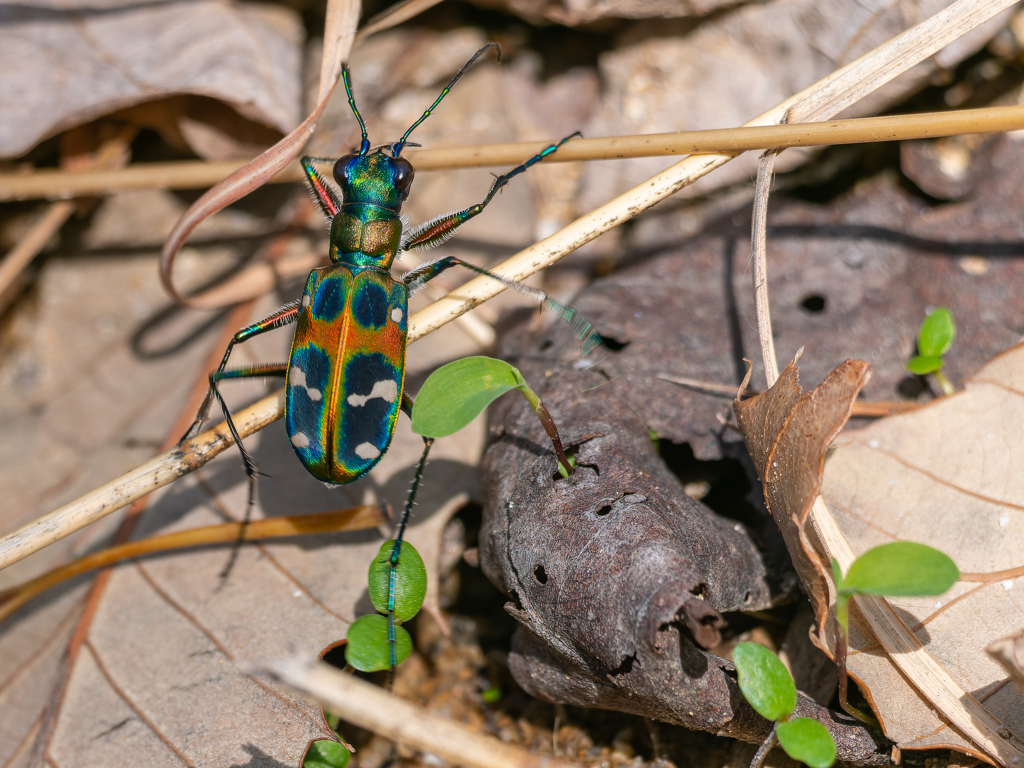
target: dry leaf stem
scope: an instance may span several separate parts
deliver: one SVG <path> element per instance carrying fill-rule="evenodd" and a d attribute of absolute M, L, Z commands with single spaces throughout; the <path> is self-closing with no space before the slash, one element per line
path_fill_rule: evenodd
<path fill-rule="evenodd" d="M 788 111 L 790 121 L 824 119 L 840 111 L 962 35 L 1014 4 L 1012 0 L 960 0 L 947 8 L 749 122 L 747 126 L 776 125 Z M 198 436 L 186 448 L 169 451 L 108 484 L 0 539 L 0 569 L 17 561 L 200 466 L 230 445 L 230 437 L 224 423 Z M 508 279 L 523 280 L 606 231 L 626 221 L 731 160 L 737 153 L 690 156 L 502 263 L 494 271 Z M 415 341 L 506 289 L 502 284 L 481 275 L 410 317 L 409 342 Z M 241 412 L 235 422 L 243 437 L 281 417 L 283 410 L 283 389 Z M 180 237 L 164 251 L 177 251 L 188 232 L 179 229 Z M 187 230 L 199 222 L 194 217 Z"/>
<path fill-rule="evenodd" d="M 296 658 L 267 663 L 254 671 L 277 680 L 302 693 L 345 721 L 369 730 L 397 743 L 435 756 L 446 762 L 468 768 L 579 768 L 576 764 L 557 758 L 537 754 L 480 733 L 431 712 L 352 675 L 346 674 L 323 663 L 307 663 Z"/>
<path fill-rule="evenodd" d="M 382 505 L 365 505 L 336 511 L 305 515 L 270 517 L 245 524 L 237 522 L 194 528 L 116 545 L 78 559 L 0 594 L 0 623 L 42 592 L 80 574 L 142 556 L 163 552 L 220 543 L 234 543 L 238 541 L 249 541 L 369 529 L 387 522 L 389 515 Z"/>
<path fill-rule="evenodd" d="M 721 384 L 684 377 L 674 376 L 663 373 L 658 375 L 659 379 L 690 388 L 735 399 L 739 397 L 752 397 L 760 393 L 758 391 L 745 386 L 740 388 L 738 393 L 736 385 Z M 865 402 L 857 401 L 852 404 L 851 416 L 879 418 L 899 413 L 906 413 L 920 408 L 923 404 L 911 401 L 881 401 Z"/>
<path fill-rule="evenodd" d="M 751 243 L 753 259 L 753 279 L 756 322 L 767 386 L 771 387 L 778 378 L 779 373 L 775 350 L 768 298 L 766 253 L 767 207 L 774 167 L 779 150 L 768 150 L 759 159 L 753 207 Z"/>
<path fill-rule="evenodd" d="M 1024 106 L 1006 106 L 978 109 L 777 125 L 751 125 L 739 128 L 582 139 L 572 140 L 544 161 L 548 163 L 698 154 L 740 153 L 751 150 L 893 141 L 1019 130 L 1024 129 Z M 119 191 L 148 188 L 191 189 L 208 187 L 223 181 L 246 164 L 238 161 L 139 163 L 121 170 L 77 172 L 44 169 L 27 174 L 0 174 L 0 201 L 107 194 Z M 418 171 L 516 165 L 550 145 L 548 140 L 452 148 L 412 150 L 405 153 Z M 287 162 L 266 183 L 289 183 L 303 180 L 304 174 L 298 163 Z"/>

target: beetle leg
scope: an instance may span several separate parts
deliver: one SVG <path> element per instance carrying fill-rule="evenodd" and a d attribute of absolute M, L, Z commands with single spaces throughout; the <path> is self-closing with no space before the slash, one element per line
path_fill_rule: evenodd
<path fill-rule="evenodd" d="M 554 311 L 561 319 L 570 324 L 574 333 L 581 343 L 582 354 L 585 356 L 602 343 L 602 339 L 589 322 L 573 308 L 551 299 L 546 292 L 523 284 L 492 272 L 455 257 L 444 257 L 423 265 L 405 274 L 402 279 L 411 294 L 444 271 L 455 266 L 461 266 L 488 277 L 541 303 Z"/>
<path fill-rule="evenodd" d="M 328 220 L 332 220 L 340 209 L 341 204 L 334 191 L 327 183 L 321 174 L 315 167 L 315 162 L 333 162 L 331 159 L 305 156 L 300 160 L 313 197 Z"/>
<path fill-rule="evenodd" d="M 299 301 L 297 300 L 283 306 L 267 317 L 240 330 L 229 343 L 216 373 L 218 375 L 224 372 L 230 355 L 235 344 L 243 342 L 253 337 L 296 321 L 299 311 Z M 207 418 L 214 396 L 214 389 L 212 384 L 203 401 L 192 424 L 179 441 L 179 446 L 196 435 Z"/>
<path fill-rule="evenodd" d="M 223 579 L 228 575 L 237 557 L 239 547 L 244 540 L 246 529 L 250 519 L 255 497 L 256 481 L 258 471 L 254 462 L 245 447 L 233 421 L 231 414 L 217 386 L 218 382 L 224 380 L 252 378 L 261 378 L 271 376 L 286 376 L 288 369 L 288 363 L 258 365 L 226 371 L 222 370 L 210 374 L 210 389 L 220 405 L 230 432 L 241 453 L 249 483 L 248 501 L 243 521 L 229 560 L 219 576 Z"/>
<path fill-rule="evenodd" d="M 425 466 L 434 438 L 424 437 L 424 449 L 420 459 L 398 529 L 390 560 L 389 590 L 388 597 L 388 629 L 389 655 L 390 668 L 388 685 L 389 689 L 393 681 L 394 669 L 397 665 L 397 653 L 395 633 L 394 611 L 396 587 L 396 568 L 398 564 L 400 551 L 406 528 L 422 478 Z M 412 406 L 413 402 L 407 393 L 403 393 L 401 407 L 403 412 L 411 418 Z"/>
<path fill-rule="evenodd" d="M 496 177 L 489 192 L 483 201 L 460 211 L 449 213 L 431 220 L 422 224 L 409 233 L 403 245 L 403 250 L 436 247 L 454 235 L 456 229 L 483 211 L 500 189 L 506 185 L 512 178 L 524 172 L 530 167 L 554 152 L 566 142 L 581 135 L 576 132 L 551 145 L 519 166 L 507 173 Z"/>

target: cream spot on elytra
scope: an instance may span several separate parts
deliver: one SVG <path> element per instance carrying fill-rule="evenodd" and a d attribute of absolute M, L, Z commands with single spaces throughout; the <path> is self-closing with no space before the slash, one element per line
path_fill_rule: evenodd
<path fill-rule="evenodd" d="M 403 312 L 401 308 L 395 308 L 391 311 L 391 317 L 392 320 L 397 323 L 401 322 L 403 316 Z"/>
<path fill-rule="evenodd" d="M 322 393 L 319 389 L 308 387 L 306 377 L 304 371 L 297 366 L 292 366 L 289 372 L 289 385 L 296 387 L 301 387 L 305 389 L 310 399 L 315 402 L 322 400 Z"/>
<path fill-rule="evenodd" d="M 304 309 L 309 306 L 311 302 L 310 296 L 308 294 L 304 294 L 301 300 L 301 305 Z"/>
<path fill-rule="evenodd" d="M 376 382 L 368 395 L 364 395 L 352 394 L 347 398 L 347 402 L 354 407 L 360 407 L 366 404 L 370 399 L 381 398 L 390 403 L 396 401 L 398 394 L 398 385 L 394 380 L 389 379 Z"/>
<path fill-rule="evenodd" d="M 307 436 L 303 432 L 298 432 L 291 436 L 291 442 L 294 447 L 299 448 L 306 448 L 309 446 L 310 442 Z"/>
<path fill-rule="evenodd" d="M 368 442 L 365 442 L 358 445 L 355 449 L 356 455 L 364 459 L 373 459 L 378 458 L 381 454 L 377 448 Z"/>

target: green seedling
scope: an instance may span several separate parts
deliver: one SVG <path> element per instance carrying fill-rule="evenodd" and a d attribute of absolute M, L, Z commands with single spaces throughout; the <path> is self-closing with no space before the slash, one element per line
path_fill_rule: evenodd
<path fill-rule="evenodd" d="M 565 455 L 555 423 L 543 403 L 516 368 L 502 361 L 486 357 L 469 357 L 448 364 L 433 372 L 421 389 L 412 408 L 412 430 L 429 441 L 452 434 L 468 424 L 499 396 L 514 389 L 521 392 L 533 408 L 551 439 L 559 460 L 559 470 L 564 478 L 572 473 L 576 459 Z M 384 543 L 369 569 L 368 588 L 371 601 L 379 614 L 360 617 L 348 629 L 345 661 L 356 669 L 365 672 L 392 670 L 412 652 L 411 636 L 401 625 L 414 617 L 422 606 L 426 590 L 426 571 L 420 556 L 408 542 L 392 540 Z"/>
<path fill-rule="evenodd" d="M 498 397 L 514 389 L 520 391 L 534 410 L 551 440 L 560 465 L 560 472 L 564 478 L 572 474 L 575 462 L 571 462 L 564 452 L 557 428 L 545 405 L 516 368 L 503 361 L 483 356 L 475 356 L 461 359 L 443 366 L 432 373 L 419 392 L 412 409 L 412 431 L 427 438 L 435 438 L 450 435 L 466 426 Z"/>
<path fill-rule="evenodd" d="M 956 334 L 956 327 L 951 313 L 946 307 L 938 307 L 925 318 L 919 330 L 917 342 L 918 354 L 907 363 L 907 369 L 913 373 L 920 375 L 932 374 L 944 395 L 952 395 L 956 390 L 942 372 L 943 358 L 954 342 Z"/>
<path fill-rule="evenodd" d="M 356 669 L 365 672 L 389 670 L 409 656 L 412 649 L 412 638 L 401 624 L 411 619 L 419 612 L 425 596 L 427 581 L 426 570 L 421 557 L 409 542 L 402 542 L 398 561 L 392 569 L 392 556 L 396 540 L 389 540 L 383 544 L 370 566 L 368 577 L 368 591 L 373 605 L 380 613 L 359 617 L 348 629 L 345 653 L 347 663 Z M 392 573 L 394 573 L 394 623 L 389 628 L 389 596 Z M 395 651 L 394 664 L 391 658 L 392 643 Z M 393 626 L 394 638 L 388 634 Z"/>
<path fill-rule="evenodd" d="M 875 724 L 874 719 L 849 704 L 847 700 L 848 679 L 846 665 L 848 642 L 849 600 L 856 595 L 895 597 L 936 596 L 947 592 L 960 577 L 958 568 L 948 556 L 926 545 L 909 542 L 893 542 L 870 549 L 854 561 L 844 577 L 837 561 L 831 560 L 837 596 L 835 612 L 836 625 L 836 660 L 839 670 L 839 702 L 846 712 L 870 724 Z"/>
<path fill-rule="evenodd" d="M 813 768 L 830 768 L 836 759 L 836 747 L 830 732 L 818 720 L 792 716 L 797 703 L 797 691 L 790 673 L 774 653 L 759 644 L 743 641 L 733 650 L 733 660 L 737 669 L 739 686 L 745 698 L 758 713 L 774 723 L 774 727 L 752 761 L 751 768 L 758 768 L 768 752 L 777 741 L 789 756 Z"/>

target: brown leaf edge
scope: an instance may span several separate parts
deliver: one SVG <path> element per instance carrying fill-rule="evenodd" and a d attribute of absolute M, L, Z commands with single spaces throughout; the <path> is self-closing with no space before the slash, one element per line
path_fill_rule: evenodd
<path fill-rule="evenodd" d="M 172 275 L 174 261 L 191 232 L 205 219 L 263 185 L 297 157 L 315 129 L 318 120 L 340 78 L 341 64 L 350 54 L 355 37 L 360 8 L 359 0 L 328 0 L 327 7 L 319 93 L 317 107 L 297 128 L 268 150 L 211 188 L 190 206 L 175 224 L 162 249 L 160 261 L 161 281 L 172 298 L 185 305 L 193 305 L 189 298 L 182 296 L 173 284 Z"/>
<path fill-rule="evenodd" d="M 768 391 L 744 401 L 734 400 L 734 411 L 749 452 L 764 486 L 765 501 L 783 536 L 801 581 L 812 602 L 819 636 L 825 631 L 830 601 L 830 569 L 824 550 L 813 531 L 806 524 L 821 487 L 826 451 L 848 420 L 858 393 L 870 377 L 869 364 L 858 360 L 846 360 L 810 392 L 802 393 L 797 366 L 798 354 Z"/>

